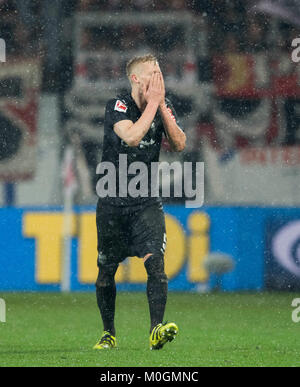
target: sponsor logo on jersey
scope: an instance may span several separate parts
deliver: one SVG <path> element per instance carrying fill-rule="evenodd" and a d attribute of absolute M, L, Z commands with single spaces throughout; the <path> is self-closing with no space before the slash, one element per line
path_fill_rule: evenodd
<path fill-rule="evenodd" d="M 122 112 L 126 113 L 128 108 L 127 107 L 122 101 L 118 100 L 117 99 L 114 110 L 121 112 Z"/>
<path fill-rule="evenodd" d="M 151 146 L 151 145 L 155 144 L 155 142 L 152 138 L 150 141 L 141 141 L 139 144 L 139 148 L 141 149 L 145 147 Z"/>
<path fill-rule="evenodd" d="M 155 142 L 152 138 L 150 141 L 140 141 L 140 142 L 138 146 L 139 149 L 144 149 L 142 148 L 148 147 L 155 144 Z M 121 142 L 122 146 L 129 147 L 127 143 L 125 141 L 121 140 Z"/>

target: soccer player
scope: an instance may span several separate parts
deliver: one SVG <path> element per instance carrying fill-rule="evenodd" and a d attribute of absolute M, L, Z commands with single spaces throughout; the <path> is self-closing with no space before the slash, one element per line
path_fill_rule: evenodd
<path fill-rule="evenodd" d="M 178 326 L 174 323 L 163 323 L 163 319 L 167 297 L 168 283 L 164 268 L 164 255 L 166 244 L 165 222 L 161 199 L 157 197 L 151 197 L 151 193 L 135 197 L 123 195 L 110 196 L 102 197 L 97 190 L 99 197 L 97 208 L 96 217 L 98 240 L 98 258 L 97 262 L 99 270 L 96 286 L 97 301 L 104 327 L 104 333 L 93 349 L 112 348 L 116 346 L 116 335 L 114 323 L 116 290 L 115 279 L 115 274 L 120 262 L 131 256 L 137 256 L 143 259 L 147 275 L 147 293 L 150 315 L 150 349 L 161 349 L 167 341 L 172 341 L 178 332 Z M 127 155 L 128 165 L 136 161 L 145 163 L 148 169 L 148 178 L 151 174 L 150 169 L 152 162 L 158 162 L 163 133 L 166 137 L 173 151 L 182 151 L 185 147 L 186 136 L 179 126 L 173 106 L 165 97 L 165 89 L 163 77 L 157 59 L 152 55 L 133 57 L 127 64 L 127 73 L 131 86 L 131 92 L 107 102 L 105 117 L 102 162 L 110 162 L 115 166 L 117 188 L 119 184 L 119 155 Z"/>

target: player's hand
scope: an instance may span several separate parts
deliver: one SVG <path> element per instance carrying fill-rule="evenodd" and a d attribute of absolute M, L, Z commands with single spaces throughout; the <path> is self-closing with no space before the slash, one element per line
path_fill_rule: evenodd
<path fill-rule="evenodd" d="M 165 89 L 165 85 L 163 75 L 160 71 L 161 82 L 163 95 L 162 98 L 160 105 L 160 107 L 163 107 L 165 104 L 165 93 L 166 95 Z"/>
<path fill-rule="evenodd" d="M 164 96 L 164 89 L 161 78 L 160 73 L 153 73 L 151 77 L 148 89 L 147 90 L 144 84 L 143 89 L 143 91 L 144 97 L 147 103 L 152 102 L 157 103 L 155 104 L 160 105 L 162 100 Z"/>

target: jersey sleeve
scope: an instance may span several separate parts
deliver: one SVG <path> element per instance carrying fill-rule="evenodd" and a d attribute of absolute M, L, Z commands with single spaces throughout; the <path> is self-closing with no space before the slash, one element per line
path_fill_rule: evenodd
<path fill-rule="evenodd" d="M 129 115 L 129 109 L 125 102 L 119 99 L 113 99 L 109 101 L 108 102 L 106 106 L 105 119 L 109 124 L 109 125 L 113 127 L 117 122 L 125 120 L 131 120 L 131 119 Z"/>

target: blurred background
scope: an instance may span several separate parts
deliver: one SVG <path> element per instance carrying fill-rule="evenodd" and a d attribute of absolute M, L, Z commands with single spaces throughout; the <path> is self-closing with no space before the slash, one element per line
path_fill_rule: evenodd
<path fill-rule="evenodd" d="M 153 53 L 159 58 L 169 96 L 172 101 L 187 135 L 187 148 L 182 154 L 172 154 L 164 143 L 160 160 L 205 161 L 205 207 L 197 209 L 185 209 L 183 199 L 169 200 L 165 203 L 169 241 L 166 256 L 166 265 L 171 289 L 205 291 L 218 287 L 224 290 L 300 289 L 300 64 L 292 60 L 293 40 L 300 37 L 300 1 L 270 0 L 253 1 L 237 0 L 53 0 L 0 0 L 0 37 L 6 44 L 6 61 L 0 64 L 0 284 L 0 290 L 59 290 L 63 276 L 69 278 L 68 290 L 92 290 L 96 273 L 95 186 L 97 181 L 96 168 L 102 152 L 104 110 L 107 100 L 130 87 L 125 75 L 125 63 L 135 54 Z M 139 261 L 133 258 L 120 266 L 117 279 L 120 289 L 143 289 L 147 278 Z M 68 217 L 71 208 L 74 215 Z"/>

